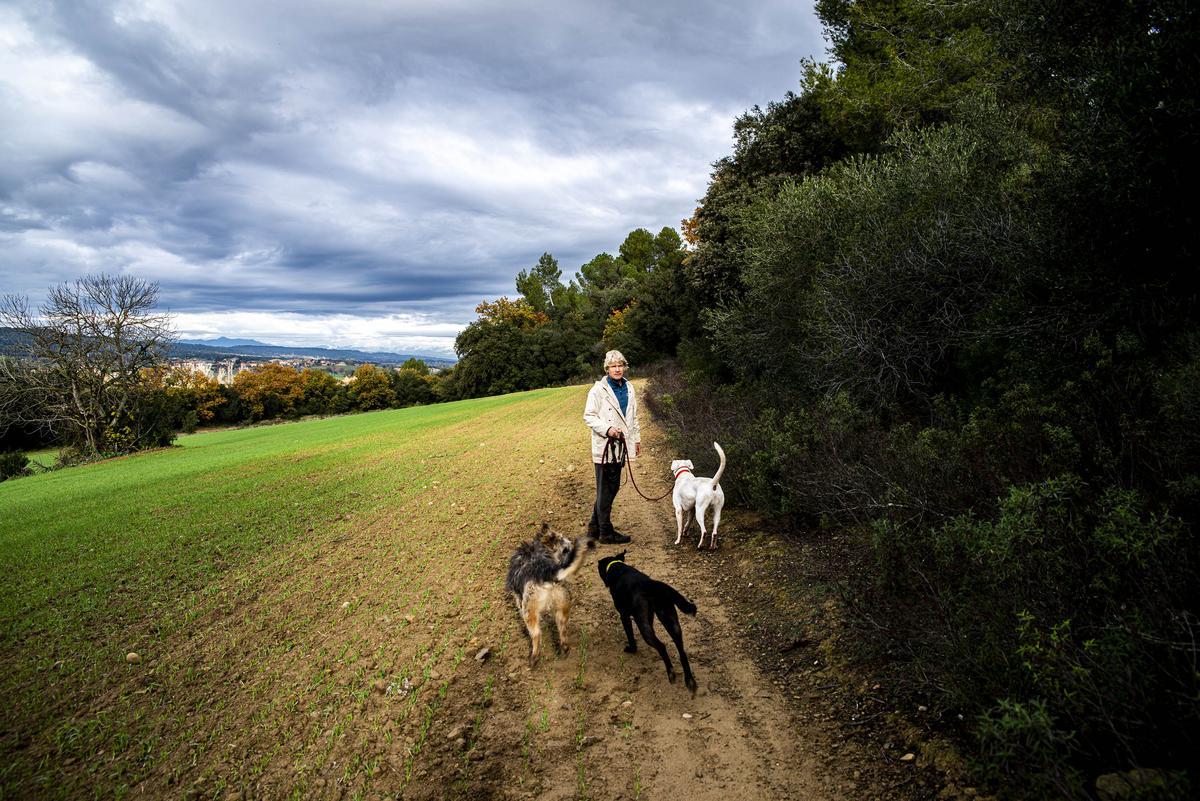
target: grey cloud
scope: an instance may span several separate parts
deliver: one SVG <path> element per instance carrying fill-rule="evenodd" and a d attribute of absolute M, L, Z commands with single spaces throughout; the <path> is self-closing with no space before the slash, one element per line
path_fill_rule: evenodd
<path fill-rule="evenodd" d="M 250 131 L 270 123 L 269 115 L 263 113 L 279 90 L 273 83 L 274 71 L 271 64 L 240 58 L 234 52 L 199 49 L 182 40 L 161 22 L 127 15 L 120 23 L 116 16 L 120 7 L 109 0 L 71 0 L 54 4 L 41 21 L 78 52 L 120 83 L 131 96 L 178 112 L 208 127 L 218 127 L 227 134 Z"/>
<path fill-rule="evenodd" d="M 158 279 L 166 304 L 179 311 L 209 312 L 234 309 L 376 316 L 417 310 L 465 324 L 478 300 L 512 293 L 515 273 L 552 251 L 567 275 L 602 249 L 613 252 L 631 228 L 673 226 L 690 213 L 712 163 L 729 150 L 731 115 L 780 97 L 799 77 L 799 61 L 823 48 L 813 13 L 785 2 L 511 3 L 481 9 L 476 2 L 259 3 L 219 0 L 202 3 L 21 2 L 0 13 L 0 24 L 29 34 L 9 79 L 0 73 L 0 126 L 21 126 L 20 147 L 0 162 L 0 290 L 37 294 L 46 286 L 87 272 L 129 270 Z M 55 71 L 78 71 L 74 100 L 63 100 Z"/>

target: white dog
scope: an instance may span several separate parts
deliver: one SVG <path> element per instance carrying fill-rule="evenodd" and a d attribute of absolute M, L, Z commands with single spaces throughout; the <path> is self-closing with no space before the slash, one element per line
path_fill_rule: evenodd
<path fill-rule="evenodd" d="M 726 465 L 725 454 L 719 445 L 715 441 L 713 445 L 720 457 L 720 465 L 715 475 L 711 478 L 696 477 L 692 472 L 693 464 L 691 460 L 675 460 L 671 462 L 671 468 L 675 478 L 673 500 L 677 522 L 677 531 L 676 546 L 680 543 L 685 528 L 690 525 L 690 516 L 693 510 L 701 532 L 698 548 L 702 547 L 706 532 L 704 519 L 709 507 L 713 509 L 712 533 L 710 540 L 710 549 L 715 549 L 717 532 L 724 500 L 724 493 L 718 483 Z M 685 524 L 685 516 L 689 517 Z"/>

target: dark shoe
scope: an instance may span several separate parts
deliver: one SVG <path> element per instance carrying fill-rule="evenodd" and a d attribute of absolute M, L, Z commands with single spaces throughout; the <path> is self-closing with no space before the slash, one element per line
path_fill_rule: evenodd
<path fill-rule="evenodd" d="M 602 535 L 599 537 L 598 541 L 603 544 L 623 544 L 631 542 L 631 537 L 614 530 L 613 531 Z"/>

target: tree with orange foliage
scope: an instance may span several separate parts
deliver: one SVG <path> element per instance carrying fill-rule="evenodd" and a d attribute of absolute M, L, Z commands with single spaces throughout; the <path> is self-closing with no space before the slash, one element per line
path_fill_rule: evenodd
<path fill-rule="evenodd" d="M 168 427 L 172 430 L 193 431 L 198 424 L 210 422 L 215 418 L 217 410 L 228 402 L 219 383 L 201 372 L 181 366 L 160 365 L 142 370 L 141 376 L 147 399 L 158 398 L 155 402 L 146 404 L 148 409 L 153 409 L 160 425 Z"/>
<path fill-rule="evenodd" d="M 484 301 L 477 305 L 475 310 L 480 318 L 479 322 L 488 323 L 505 323 L 525 331 L 532 330 L 550 322 L 550 318 L 545 313 L 535 310 L 523 297 L 513 301 L 505 296 L 499 298 L 492 302 Z"/>
<path fill-rule="evenodd" d="M 163 383 L 164 388 L 168 393 L 181 397 L 187 407 L 195 412 L 197 420 L 201 423 L 211 422 L 215 418 L 217 410 L 227 402 L 219 382 L 201 372 L 181 367 L 173 367 L 166 373 Z"/>
<path fill-rule="evenodd" d="M 330 373 L 322 369 L 306 368 L 301 373 L 302 399 L 297 410 L 302 414 L 334 414 L 350 411 L 350 400 L 344 385 Z"/>
<path fill-rule="evenodd" d="M 630 315 L 639 304 L 636 299 L 620 309 L 613 310 L 606 321 L 602 337 L 602 341 L 606 349 L 626 352 L 637 353 L 641 347 L 635 342 L 629 329 Z"/>
<path fill-rule="evenodd" d="M 460 358 L 453 377 L 458 397 L 476 397 L 515 391 L 540 386 L 540 364 L 545 361 L 536 354 L 535 349 L 539 331 L 545 330 L 551 319 L 545 314 L 535 310 L 523 299 L 512 300 L 502 297 L 494 301 L 480 303 L 476 308 L 479 319 L 471 323 L 456 337 L 455 348 Z"/>
<path fill-rule="evenodd" d="M 694 250 L 698 245 L 700 241 L 700 223 L 697 218 L 701 211 L 699 207 L 693 216 L 681 221 L 681 227 L 682 237 L 687 249 Z"/>
<path fill-rule="evenodd" d="M 246 411 L 248 420 L 259 420 L 277 417 L 293 416 L 303 395 L 303 387 L 299 373 L 289 366 L 271 362 L 240 372 L 235 376 L 232 387 Z"/>
<path fill-rule="evenodd" d="M 363 364 L 356 369 L 349 385 L 349 392 L 356 408 L 363 411 L 388 408 L 398 405 L 388 372 L 370 364 Z"/>

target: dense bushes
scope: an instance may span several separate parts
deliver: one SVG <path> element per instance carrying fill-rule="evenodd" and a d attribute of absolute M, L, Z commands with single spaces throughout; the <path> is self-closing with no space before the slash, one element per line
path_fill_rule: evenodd
<path fill-rule="evenodd" d="M 1021 150 L 1011 142 L 956 125 L 893 136 L 886 156 L 856 157 L 798 183 L 791 182 L 747 212 L 746 223 L 754 232 L 735 264 L 745 288 L 740 297 L 711 309 L 706 316 L 707 328 L 721 357 L 739 374 L 821 394 L 844 390 L 869 407 L 926 406 L 935 387 L 955 378 L 948 371 L 972 369 L 975 348 L 1033 322 L 1003 319 L 1003 305 L 1020 303 L 1031 255 L 1039 250 L 1040 226 L 1029 222 L 1009 178 Z M 988 129 L 1001 127 L 989 118 Z"/>
<path fill-rule="evenodd" d="M 22 453 L 18 451 L 6 451 L 0 453 L 0 481 L 25 475 L 29 472 L 29 459 Z"/>
<path fill-rule="evenodd" d="M 808 532 L 834 527 L 850 531 L 844 597 L 860 618 L 859 656 L 908 662 L 909 691 L 964 717 L 964 742 L 974 750 L 980 774 L 1009 797 L 1086 796 L 1098 774 L 1140 767 L 1162 769 L 1156 792 L 1167 798 L 1197 783 L 1191 756 L 1200 745 L 1195 526 L 1200 512 L 1200 333 L 1193 260 L 1198 230 L 1180 193 L 1196 183 L 1188 151 L 1200 133 L 1195 97 L 1196 10 L 1183 2 L 1051 3 L 1015 1 L 945 4 L 819 2 L 841 68 L 807 67 L 802 92 L 739 120 L 734 155 L 718 163 L 703 204 L 686 228 L 694 249 L 682 271 L 707 301 L 700 325 L 681 332 L 682 376 L 663 375 L 651 401 L 690 452 L 703 452 L 714 437 L 730 452 L 727 492 Z"/>
<path fill-rule="evenodd" d="M 937 614 L 920 614 L 901 629 L 895 616 L 887 636 L 904 645 L 931 686 L 943 688 L 939 702 L 976 716 L 986 768 L 1026 786 L 1047 782 L 1069 796 L 1082 790 L 1070 776 L 1087 766 L 1100 773 L 1123 759 L 1142 765 L 1179 768 L 1188 765 L 1198 743 L 1186 721 L 1194 721 L 1196 682 L 1190 650 L 1194 623 L 1185 613 L 1194 568 L 1181 521 L 1150 509 L 1139 493 L 1117 487 L 1093 488 L 1067 473 L 1034 485 L 1011 487 L 995 512 L 967 513 L 934 527 L 911 527 L 883 517 L 874 526 L 876 586 L 859 590 L 886 598 L 898 590 L 914 592 L 913 576 L 927 582 L 917 597 Z"/>

